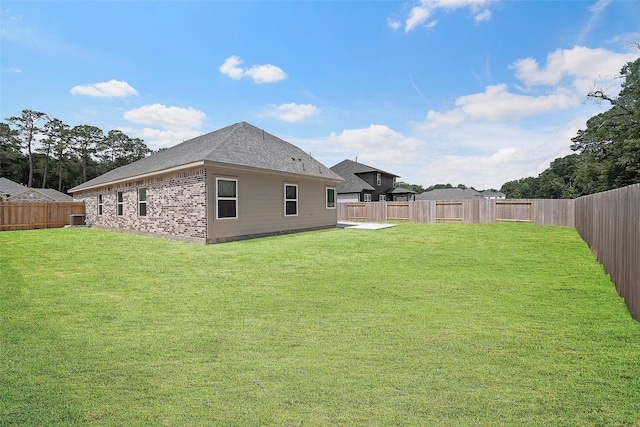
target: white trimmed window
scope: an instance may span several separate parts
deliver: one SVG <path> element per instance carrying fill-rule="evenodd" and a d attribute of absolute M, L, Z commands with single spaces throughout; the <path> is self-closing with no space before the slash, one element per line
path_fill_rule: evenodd
<path fill-rule="evenodd" d="M 234 219 L 238 218 L 238 202 L 237 179 L 229 178 L 216 178 L 216 219 Z"/>
<path fill-rule="evenodd" d="M 298 216 L 298 186 L 295 184 L 284 184 L 284 210 L 285 216 Z"/>
<path fill-rule="evenodd" d="M 386 195 L 380 195 L 379 197 L 379 201 L 386 201 Z"/>
<path fill-rule="evenodd" d="M 393 188 L 396 188 L 397 186 L 397 182 L 396 177 L 393 177 Z"/>
<path fill-rule="evenodd" d="M 326 208 L 329 209 L 335 209 L 336 205 L 335 190 L 335 188 L 331 187 L 327 187 L 326 190 Z"/>
<path fill-rule="evenodd" d="M 379 173 L 377 173 L 377 185 L 380 186 L 381 186 L 382 181 L 381 176 L 381 174 Z"/>
<path fill-rule="evenodd" d="M 141 216 L 147 216 L 147 198 L 146 187 L 139 187 L 138 190 L 138 215 Z"/>
<path fill-rule="evenodd" d="M 364 196 L 364 201 L 367 202 L 371 202 L 371 194 L 367 193 L 365 193 Z"/>
<path fill-rule="evenodd" d="M 123 192 L 121 191 L 117 191 L 116 196 L 116 212 L 117 216 L 122 216 L 123 214 Z"/>
<path fill-rule="evenodd" d="M 103 213 L 103 194 L 98 194 L 97 199 L 97 213 L 98 215 L 102 215 Z"/>

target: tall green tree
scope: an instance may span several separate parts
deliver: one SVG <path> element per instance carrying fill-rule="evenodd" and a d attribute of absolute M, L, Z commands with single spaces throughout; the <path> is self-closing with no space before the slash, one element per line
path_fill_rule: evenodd
<path fill-rule="evenodd" d="M 582 155 L 576 185 L 583 194 L 587 194 L 620 187 L 640 182 L 640 58 L 622 67 L 619 77 L 623 79 L 620 93 L 615 97 L 608 95 L 604 89 L 592 90 L 587 96 L 599 103 L 608 103 L 612 108 L 589 119 L 586 129 L 580 130 L 572 140 L 572 149 Z"/>
<path fill-rule="evenodd" d="M 33 165 L 33 147 L 36 141 L 37 136 L 42 133 L 42 129 L 38 126 L 38 122 L 48 119 L 47 115 L 41 112 L 30 110 L 22 110 L 21 115 L 4 119 L 14 126 L 17 132 L 16 137 L 19 145 L 21 149 L 26 149 L 29 163 L 28 187 L 32 187 L 33 181 L 34 166 Z"/>
<path fill-rule="evenodd" d="M 71 148 L 71 144 L 73 137 L 70 126 L 57 118 L 54 118 L 45 125 L 45 131 L 47 135 L 47 140 L 52 150 L 58 166 L 58 191 L 62 191 L 63 173 L 63 165 L 67 157 L 67 154 Z"/>
<path fill-rule="evenodd" d="M 87 172 L 89 164 L 103 140 L 104 138 L 104 133 L 100 128 L 89 125 L 79 125 L 72 128 L 72 135 L 73 139 L 72 148 L 73 152 L 80 158 L 82 166 L 82 182 L 87 182 Z"/>
<path fill-rule="evenodd" d="M 125 134 L 119 130 L 110 130 L 97 147 L 98 157 L 101 161 L 103 170 L 107 171 L 124 165 L 143 158 L 151 151 L 141 139 L 137 138 L 132 138 Z"/>
<path fill-rule="evenodd" d="M 22 182 L 20 165 L 23 161 L 24 157 L 19 149 L 18 132 L 10 128 L 9 124 L 2 122 L 0 125 L 0 177 L 5 177 L 16 182 Z"/>

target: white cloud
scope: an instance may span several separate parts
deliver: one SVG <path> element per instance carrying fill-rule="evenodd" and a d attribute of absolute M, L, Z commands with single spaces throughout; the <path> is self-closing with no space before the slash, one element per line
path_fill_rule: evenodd
<path fill-rule="evenodd" d="M 223 74 L 233 79 L 240 79 L 246 76 L 251 78 L 258 84 L 275 82 L 286 79 L 288 76 L 282 69 L 274 65 L 269 64 L 261 65 L 254 65 L 248 68 L 243 68 L 239 66 L 244 63 L 240 57 L 233 55 L 225 60 L 223 64 L 219 67 L 219 71 Z"/>
<path fill-rule="evenodd" d="M 580 104 L 580 98 L 572 91 L 560 88 L 550 95 L 536 96 L 522 95 L 510 93 L 505 84 L 487 86 L 484 93 L 461 96 L 455 100 L 456 108 L 445 112 L 429 111 L 427 117 L 426 128 L 432 128 L 444 125 L 455 125 L 467 120 L 509 121 L 521 119 L 525 117 L 566 109 Z"/>
<path fill-rule="evenodd" d="M 120 97 L 125 97 L 134 95 L 138 95 L 138 92 L 125 81 L 119 81 L 112 79 L 111 81 L 92 84 L 75 86 L 71 88 L 70 93 L 76 95 L 80 95 L 105 98 Z"/>
<path fill-rule="evenodd" d="M 526 58 L 518 60 L 509 67 L 515 70 L 515 77 L 524 83 L 526 93 L 512 93 L 505 83 L 485 87 L 485 92 L 459 96 L 455 101 L 455 108 L 447 111 L 429 111 L 423 127 L 430 128 L 458 124 L 468 120 L 508 121 L 575 108 L 584 100 L 586 93 L 597 84 L 609 89 L 611 93 L 616 92 L 619 88 L 620 79 L 614 78 L 624 64 L 637 58 L 637 53 L 618 53 L 602 49 L 594 49 L 582 47 L 575 47 L 569 50 L 556 50 L 548 55 L 546 64 L 542 69 L 534 58 Z M 543 94 L 530 93 L 531 87 L 541 87 L 545 90 Z"/>
<path fill-rule="evenodd" d="M 271 104 L 269 106 L 271 110 L 262 116 L 271 117 L 287 122 L 300 122 L 317 114 L 319 110 L 317 107 L 311 104 L 306 104 L 286 103 L 288 104 L 275 105 Z"/>
<path fill-rule="evenodd" d="M 405 32 L 409 32 L 420 26 L 431 28 L 437 24 L 437 21 L 432 19 L 431 21 L 427 22 L 437 10 L 442 9 L 448 11 L 464 8 L 468 8 L 475 13 L 474 19 L 476 23 L 486 21 L 490 19 L 492 15 L 490 10 L 483 7 L 491 2 L 490 0 L 421 0 L 418 4 L 411 8 L 405 22 Z M 395 20 L 391 21 L 389 19 L 388 22 L 398 22 Z"/>
<path fill-rule="evenodd" d="M 401 22 L 390 18 L 387 19 L 387 24 L 390 28 L 394 30 L 398 30 L 401 26 L 402 25 Z"/>
<path fill-rule="evenodd" d="M 175 130 L 195 129 L 199 128 L 206 117 L 205 113 L 192 108 L 170 107 L 160 104 L 153 104 L 137 108 L 126 112 L 124 116 L 125 119 L 135 123 L 151 126 L 158 126 L 164 129 Z"/>
<path fill-rule="evenodd" d="M 400 166 L 404 168 L 415 162 L 426 153 L 423 142 L 415 138 L 406 136 L 384 125 L 372 125 L 367 128 L 343 130 L 341 134 L 331 133 L 329 137 L 329 143 L 331 150 L 344 156 L 351 157 L 357 156 L 359 160 L 365 163 L 369 162 L 377 167 L 384 169 L 387 165 L 391 168 Z M 388 171 L 393 173 L 393 169 Z M 327 146 L 322 148 L 326 150 Z M 416 157 L 417 153 L 421 154 Z"/>
<path fill-rule="evenodd" d="M 234 55 L 226 59 L 223 64 L 219 67 L 219 71 L 223 74 L 233 79 L 241 79 L 244 74 L 244 69 L 237 67 L 244 62 L 240 58 Z"/>
<path fill-rule="evenodd" d="M 490 10 L 486 9 L 474 17 L 474 20 L 478 23 L 490 20 L 492 16 L 492 12 Z"/>
<path fill-rule="evenodd" d="M 418 26 L 422 24 L 428 19 L 431 14 L 429 8 L 425 6 L 414 6 L 411 10 L 407 19 L 405 23 L 405 32 L 409 32 Z"/>
<path fill-rule="evenodd" d="M 145 128 L 140 129 L 130 128 L 122 128 L 121 131 L 132 137 L 143 139 L 145 144 L 152 150 L 156 150 L 160 148 L 170 147 L 196 137 L 202 133 L 197 130 L 186 129 L 180 130 L 173 130 Z"/>
<path fill-rule="evenodd" d="M 617 53 L 605 49 L 576 46 L 571 49 L 559 49 L 549 54 L 546 59 L 546 64 L 542 69 L 536 59 L 530 57 L 518 60 L 509 67 L 515 69 L 516 77 L 528 87 L 541 85 L 548 86 L 560 84 L 564 78 L 587 79 L 593 81 L 604 79 L 611 80 L 620 70 L 625 63 L 637 59 L 638 53 Z"/>

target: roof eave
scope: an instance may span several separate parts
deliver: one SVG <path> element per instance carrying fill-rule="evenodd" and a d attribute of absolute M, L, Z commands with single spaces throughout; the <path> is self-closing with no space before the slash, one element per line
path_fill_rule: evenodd
<path fill-rule="evenodd" d="M 102 187 L 121 183 L 136 180 L 142 179 L 186 169 L 201 166 L 206 163 L 203 161 L 198 161 L 169 168 L 159 170 L 137 175 L 130 176 L 125 178 L 118 179 L 95 184 L 83 187 L 83 183 L 75 187 L 68 190 L 69 193 L 73 193 Z"/>
<path fill-rule="evenodd" d="M 129 177 L 95 184 L 83 187 L 82 184 L 68 190 L 69 193 L 79 192 L 135 180 L 143 179 L 156 176 L 201 166 L 209 166 L 234 170 L 242 170 L 263 173 L 292 176 L 293 177 L 302 177 L 311 179 L 326 180 L 338 183 L 345 179 L 328 176 L 313 175 L 300 173 L 279 171 L 252 167 L 248 166 L 236 165 L 219 162 L 207 161 L 198 161 L 186 164 L 138 175 L 134 175 Z"/>

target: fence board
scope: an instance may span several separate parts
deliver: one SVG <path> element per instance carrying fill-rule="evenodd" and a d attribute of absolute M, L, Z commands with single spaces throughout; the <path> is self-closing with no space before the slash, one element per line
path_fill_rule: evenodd
<path fill-rule="evenodd" d="M 338 203 L 338 220 L 382 222 L 400 220 L 423 223 L 444 223 L 459 222 L 475 224 L 488 224 L 502 221 L 531 222 L 540 225 L 575 226 L 575 213 L 574 200 L 567 199 L 559 200 L 547 200 L 537 199 L 517 200 L 475 199 L 473 200 L 447 201 L 372 202 L 344 203 Z"/>
<path fill-rule="evenodd" d="M 73 214 L 85 214 L 85 206 L 83 202 L 0 202 L 0 231 L 17 230 L 25 230 L 47 228 L 60 228 L 69 224 L 69 216 Z"/>

